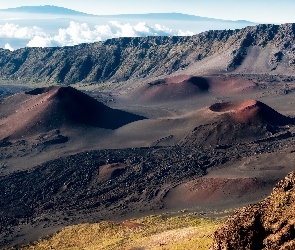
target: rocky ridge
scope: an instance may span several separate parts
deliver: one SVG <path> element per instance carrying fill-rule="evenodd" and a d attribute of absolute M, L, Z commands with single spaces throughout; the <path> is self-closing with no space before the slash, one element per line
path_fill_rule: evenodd
<path fill-rule="evenodd" d="M 144 77 L 155 77 L 173 73 L 177 71 L 192 68 L 192 73 L 221 72 L 236 71 L 252 53 L 262 53 L 264 68 L 262 73 L 283 73 L 287 75 L 295 75 L 295 46 L 294 42 L 295 32 L 295 24 L 271 25 L 250 26 L 239 30 L 210 31 L 189 37 L 159 37 L 125 38 L 113 39 L 97 43 L 58 48 L 24 48 L 12 52 L 4 49 L 0 50 L 0 79 L 5 82 L 18 81 L 23 83 L 34 82 L 60 83 L 69 84 L 80 82 L 93 83 L 111 81 L 118 82 L 122 81 L 140 79 Z"/>
<path fill-rule="evenodd" d="M 213 250 L 230 249 L 271 249 L 275 250 L 280 249 L 294 249 L 295 245 L 295 219 L 294 215 L 295 203 L 295 173 L 291 172 L 281 181 L 274 187 L 273 192 L 270 196 L 259 203 L 245 207 L 238 211 L 219 229 L 215 232 L 213 244 L 211 248 Z"/>

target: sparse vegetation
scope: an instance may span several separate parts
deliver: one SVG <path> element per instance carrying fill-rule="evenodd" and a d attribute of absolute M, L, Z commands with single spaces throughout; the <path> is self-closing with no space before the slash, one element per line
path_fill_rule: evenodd
<path fill-rule="evenodd" d="M 66 227 L 48 239 L 41 240 L 30 246 L 23 247 L 22 250 L 62 249 L 152 249 L 208 249 L 212 241 L 212 234 L 223 221 L 224 223 L 224 218 L 215 219 L 213 218 L 201 218 L 193 214 L 188 214 L 183 216 L 169 217 L 162 215 L 150 216 L 134 220 L 130 223 L 104 222 L 93 224 L 82 224 Z"/>

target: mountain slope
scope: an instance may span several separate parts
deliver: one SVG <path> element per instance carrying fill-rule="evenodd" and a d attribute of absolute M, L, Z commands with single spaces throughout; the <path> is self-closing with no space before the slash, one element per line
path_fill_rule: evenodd
<path fill-rule="evenodd" d="M 294 216 L 295 202 L 295 176 L 294 172 L 291 172 L 281 181 L 276 185 L 271 196 L 265 199 L 258 204 L 250 205 L 241 209 L 228 219 L 228 221 L 219 229 L 214 233 L 214 240 L 211 250 L 230 249 L 243 249 L 247 250 L 254 249 L 294 249 L 295 245 L 295 220 Z"/>
<path fill-rule="evenodd" d="M 246 194 L 247 203 L 252 202 L 257 200 L 257 193 L 265 197 L 265 193 L 270 193 L 269 184 L 276 180 L 290 171 L 290 163 L 294 161 L 294 157 L 289 159 L 289 151 L 294 148 L 292 140 L 276 141 L 271 145 L 265 142 L 250 148 L 246 145 L 238 145 L 238 151 L 234 150 L 222 149 L 211 151 L 203 147 L 153 147 L 94 151 L 81 153 L 52 160 L 30 169 L 0 176 L 0 188 L 4 191 L 0 193 L 0 247 L 18 244 L 24 244 L 43 236 L 50 234 L 66 225 L 110 219 L 115 220 L 124 215 L 135 217 L 144 212 L 152 214 L 156 211 L 162 213 L 165 206 L 164 202 L 167 197 L 172 204 L 180 196 L 173 196 L 169 191 L 182 183 L 188 183 L 199 180 L 200 185 L 191 185 L 187 187 L 191 190 L 180 197 L 185 198 L 194 191 L 205 194 L 209 183 L 198 178 L 205 175 L 210 168 L 214 168 L 223 164 L 233 164 L 232 160 L 242 154 L 246 154 L 248 160 L 251 156 L 257 158 L 257 152 L 264 152 L 267 147 L 269 152 L 263 154 L 268 158 L 270 153 L 275 155 L 274 159 L 281 157 L 287 158 L 286 166 L 281 162 L 280 168 L 275 171 L 265 171 L 270 165 L 266 162 L 249 178 L 250 171 L 242 171 L 247 177 L 239 180 L 243 182 L 243 186 L 235 187 L 242 182 L 215 180 L 212 184 L 218 184 L 218 189 L 229 185 L 238 193 L 243 194 L 243 190 L 247 190 L 248 186 L 254 184 L 258 187 L 264 186 L 264 194 L 258 188 Z M 198 197 L 190 203 L 189 207 L 200 206 L 207 196 Z M 168 208 L 174 210 L 188 208 L 185 204 L 179 202 Z M 211 205 L 218 209 L 220 204 L 214 203 L 221 198 L 211 196 Z M 222 195 L 222 199 L 229 201 L 233 194 L 227 192 Z M 235 200 L 228 203 L 226 208 L 241 205 Z M 287 147 L 279 148 L 281 144 L 288 146 L 288 154 L 280 155 Z M 261 175 L 266 172 L 270 174 L 262 179 Z M 224 173 L 233 172 L 225 168 Z M 211 185 L 210 194 L 214 186 Z M 207 205 L 200 208 L 205 209 Z"/>
<path fill-rule="evenodd" d="M 295 32 L 295 24 L 284 24 L 282 25 L 260 25 L 237 30 L 209 31 L 190 37 L 160 37 L 126 38 L 113 39 L 91 44 L 83 44 L 71 47 L 53 48 L 25 48 L 14 51 L 0 50 L 0 77 L 1 81 L 38 82 L 63 83 L 70 84 L 81 82 L 91 83 L 95 82 L 137 80 L 146 77 L 157 77 L 181 71 L 187 74 L 199 74 L 229 72 L 242 74 L 247 73 L 295 75 L 295 56 L 293 52 Z"/>
<path fill-rule="evenodd" d="M 144 119 L 143 117 L 123 111 L 112 109 L 99 102 L 87 95 L 71 87 L 50 87 L 46 88 L 40 88 L 12 96 L 2 100 L 0 107 L 1 116 L 0 123 L 1 129 L 0 136 L 1 140 L 8 137 L 13 138 L 17 138 L 29 135 L 47 132 L 51 130 L 58 129 L 62 127 L 89 126 L 98 127 L 108 129 L 115 129 L 134 121 Z"/>

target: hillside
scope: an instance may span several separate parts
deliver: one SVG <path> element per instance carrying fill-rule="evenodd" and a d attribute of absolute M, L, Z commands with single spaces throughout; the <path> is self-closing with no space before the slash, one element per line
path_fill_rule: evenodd
<path fill-rule="evenodd" d="M 229 220 L 214 233 L 214 240 L 211 250 L 230 249 L 243 249 L 247 250 L 254 249 L 294 249 L 295 245 L 294 215 L 295 195 L 295 176 L 294 172 L 291 172 L 275 186 L 271 195 L 259 203 L 258 204 L 250 205 L 241 209 L 228 219 Z"/>
<path fill-rule="evenodd" d="M 98 250 L 113 249 L 127 250 L 134 249 L 147 249 L 154 250 L 159 249 L 163 250 L 167 249 L 172 250 L 191 249 L 208 250 L 212 241 L 211 235 L 224 220 L 223 218 L 214 219 L 210 218 L 205 218 L 200 214 L 196 213 L 179 216 L 174 216 L 167 213 L 163 215 L 154 215 L 142 218 L 139 218 L 122 222 L 104 222 L 89 224 L 82 224 L 66 227 L 49 238 L 35 242 L 31 245 L 20 248 L 22 250 L 46 250 L 51 248 L 58 249 L 94 249 Z"/>
<path fill-rule="evenodd" d="M 71 47 L 53 48 L 25 48 L 14 51 L 0 50 L 0 81 L 14 81 L 23 83 L 34 82 L 60 83 L 71 84 L 79 82 L 94 83 L 109 81 L 122 81 L 163 76 L 180 71 L 187 74 L 200 74 L 230 72 L 241 74 L 269 74 L 295 75 L 294 39 L 295 33 L 295 24 L 285 24 L 281 25 L 265 25 L 251 26 L 238 30 L 209 31 L 190 37 L 160 37 L 126 38 L 113 39 L 91 44 L 83 44 Z"/>
<path fill-rule="evenodd" d="M 257 201 L 268 194 L 276 181 L 292 169 L 288 164 L 295 159 L 288 155 L 289 151 L 279 148 L 280 142 L 293 149 L 292 138 L 268 144 L 268 142 L 237 146 L 237 150 L 220 149 L 208 152 L 208 148 L 196 147 L 158 147 L 92 151 L 59 158 L 24 171 L 17 171 L 0 177 L 1 198 L 0 211 L 1 218 L 0 223 L 0 246 L 7 246 L 25 244 L 55 232 L 65 226 L 85 222 L 95 222 L 103 220 L 119 220 L 123 217 L 137 217 L 141 215 L 190 208 L 194 211 L 218 210 L 236 207 L 249 202 Z M 255 169 L 256 152 L 261 152 L 260 160 L 269 157 L 269 153 L 273 154 L 275 159 L 280 160 L 282 164 L 280 168 L 267 164 L 261 164 L 260 169 Z M 248 163 L 241 167 L 241 162 L 233 160 L 243 154 L 247 159 L 253 159 L 253 165 Z M 218 184 L 219 193 L 223 195 L 216 196 L 211 188 L 213 184 Z M 220 170 L 219 179 L 213 177 L 214 171 L 218 174 L 214 169 Z M 255 183 L 251 192 L 244 192 Z M 237 169 L 231 169 L 235 164 L 239 164 Z M 238 170 L 243 167 L 243 174 Z M 267 152 L 263 152 L 265 148 L 269 148 Z M 178 189 L 184 186 L 185 190 Z M 282 156 L 286 162 L 281 161 Z M 199 181 L 199 185 L 193 184 Z"/>
<path fill-rule="evenodd" d="M 289 136 L 286 134 L 279 134 L 285 130 L 284 126 L 293 125 L 295 124 L 295 119 L 288 117 L 282 115 L 263 103 L 253 100 L 244 100 L 246 101 L 216 103 L 210 106 L 208 110 L 219 114 L 211 123 L 198 126 L 182 140 L 181 145 L 204 145 L 229 144 L 242 142 L 242 143 L 268 138 L 273 135 L 280 136 Z"/>
<path fill-rule="evenodd" d="M 22 93 L 17 94 L 12 97 L 4 99 L 1 103 L 0 108 L 0 124 L 1 128 L 0 136 L 0 140 L 16 138 L 23 138 L 29 135 L 33 135 L 37 137 L 40 133 L 44 133 L 55 130 L 59 130 L 63 127 L 68 128 L 88 126 L 109 129 L 116 129 L 132 122 L 144 119 L 144 117 L 139 116 L 126 112 L 110 108 L 87 95 L 71 87 L 46 87 L 36 89 Z"/>

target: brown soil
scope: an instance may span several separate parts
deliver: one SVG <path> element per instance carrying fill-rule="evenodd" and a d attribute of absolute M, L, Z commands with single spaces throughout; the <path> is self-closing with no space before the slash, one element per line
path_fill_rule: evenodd
<path fill-rule="evenodd" d="M 214 239 L 211 249 L 244 249 L 248 250 L 253 249 L 294 249 L 295 245 L 295 221 L 294 217 L 295 201 L 295 173 L 291 172 L 287 177 L 278 183 L 270 196 L 259 203 L 254 205 L 250 205 L 241 209 L 228 219 L 222 227 L 215 232 Z"/>
<path fill-rule="evenodd" d="M 240 123 L 252 124 L 257 123 L 266 123 L 274 125 L 278 125 L 282 126 L 295 123 L 295 120 L 291 118 L 282 115 L 268 106 L 261 102 L 254 100 L 245 100 L 247 101 L 226 102 L 220 103 L 216 103 L 210 106 L 209 109 L 214 112 L 226 112 L 231 111 L 231 115 L 235 123 Z"/>
<path fill-rule="evenodd" d="M 250 80 L 249 80 L 234 76 L 216 76 L 212 77 L 208 77 L 208 81 L 210 86 L 210 91 L 214 93 L 225 94 L 227 95 L 230 94 L 238 95 L 243 94 L 251 94 L 255 93 L 259 89 L 256 83 Z"/>
<path fill-rule="evenodd" d="M 258 200 L 264 192 L 267 192 L 277 181 L 277 179 L 264 181 L 264 179 L 255 177 L 233 178 L 205 178 L 199 178 L 195 180 L 184 183 L 170 190 L 165 199 L 165 205 L 171 208 L 176 207 L 181 204 L 181 207 L 189 207 L 198 205 L 204 207 L 205 205 L 209 207 L 213 204 L 227 207 L 225 206 L 228 204 L 240 204 L 252 201 Z M 256 191 L 259 190 L 259 193 Z"/>
<path fill-rule="evenodd" d="M 122 225 L 127 227 L 130 228 L 135 228 L 142 227 L 145 225 L 138 223 L 125 221 L 121 223 Z"/>
<path fill-rule="evenodd" d="M 130 96 L 141 102 L 148 103 L 160 102 L 175 101 L 184 100 L 190 98 L 197 98 L 205 95 L 209 93 L 214 94 L 220 94 L 218 95 L 227 94 L 236 95 L 253 93 L 257 92 L 258 88 L 254 82 L 240 78 L 236 77 L 204 77 L 189 75 L 180 75 L 178 76 L 170 77 L 162 79 L 147 83 L 133 90 L 130 94 Z"/>
<path fill-rule="evenodd" d="M 208 82 L 206 78 L 201 77 L 193 76 L 180 75 L 180 76 L 162 79 L 152 82 L 146 84 L 141 87 L 137 88 L 132 94 L 132 96 L 136 96 L 142 102 L 163 102 L 171 100 L 179 100 L 184 99 L 206 93 L 208 93 L 210 87 Z"/>

